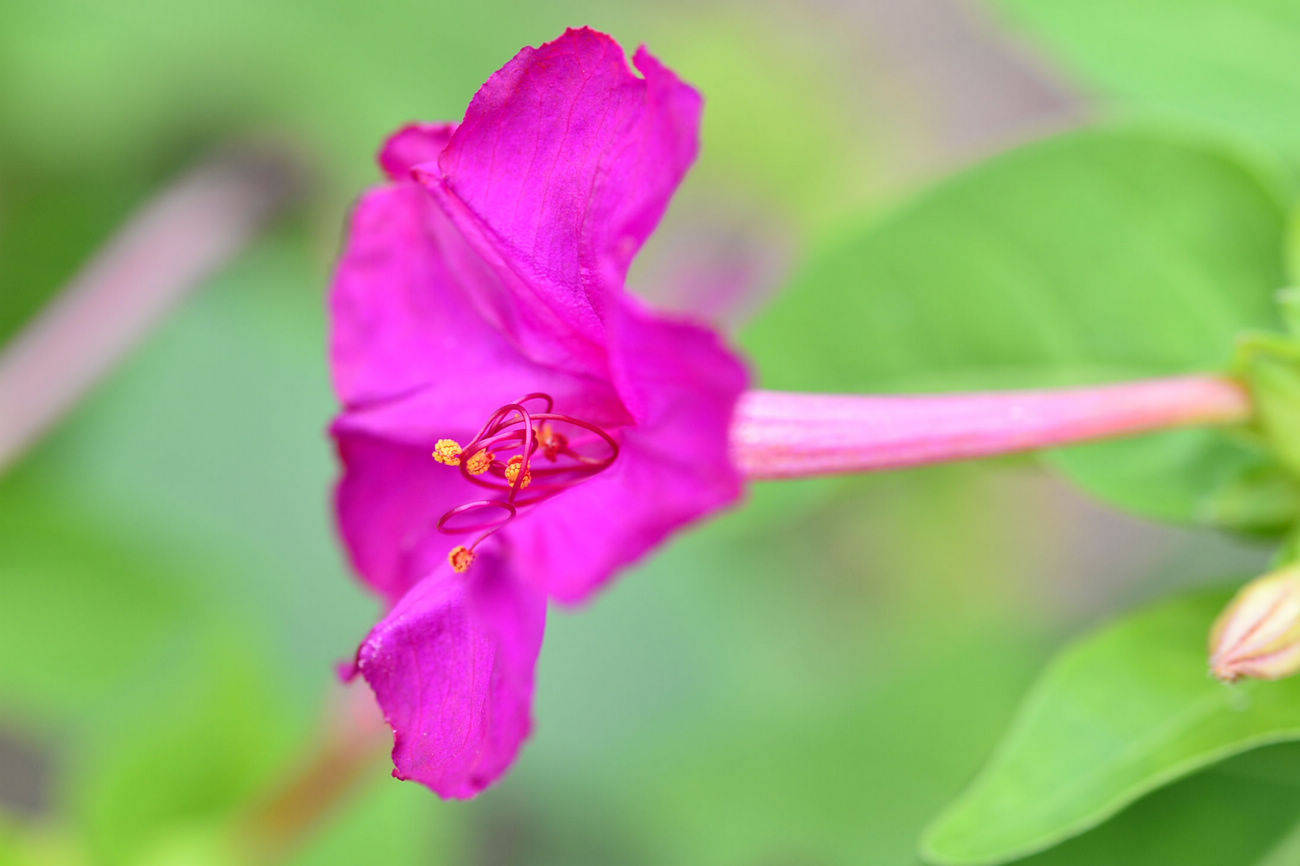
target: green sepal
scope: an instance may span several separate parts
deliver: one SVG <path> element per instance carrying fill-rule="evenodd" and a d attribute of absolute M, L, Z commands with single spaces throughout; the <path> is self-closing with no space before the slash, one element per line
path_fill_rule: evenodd
<path fill-rule="evenodd" d="M 1300 478 L 1300 341 L 1290 336 L 1267 334 L 1252 334 L 1243 338 L 1239 345 L 1235 366 L 1237 373 L 1245 382 L 1250 390 L 1255 409 L 1254 426 L 1281 467 L 1292 477 Z M 1283 309 L 1288 311 L 1288 325 L 1295 314 L 1292 293 L 1288 291 L 1281 297 Z"/>

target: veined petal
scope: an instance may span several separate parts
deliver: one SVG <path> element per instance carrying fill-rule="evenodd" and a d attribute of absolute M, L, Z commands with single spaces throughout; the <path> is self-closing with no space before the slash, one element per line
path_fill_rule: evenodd
<path fill-rule="evenodd" d="M 492 231 L 504 257 L 520 269 L 538 277 L 537 288 L 548 292 L 547 305 L 563 312 L 579 331 L 597 340 L 608 293 L 619 292 L 630 261 L 661 218 L 670 197 L 697 153 L 701 97 L 642 48 L 633 59 L 641 78 L 630 69 L 621 47 L 607 35 L 583 28 L 537 48 L 525 48 L 483 85 L 438 161 L 440 182 Z"/>
<path fill-rule="evenodd" d="M 347 246 L 338 266 L 330 298 L 332 325 L 330 352 L 336 392 L 346 408 L 365 408 L 413 394 L 441 395 L 441 404 L 451 413 L 461 406 L 480 417 L 500 402 L 480 404 L 466 397 L 494 390 L 511 394 L 522 384 L 549 377 L 553 371 L 607 378 L 605 352 L 575 337 L 568 328 L 535 311 L 526 328 L 518 323 L 519 298 L 529 292 L 506 282 L 518 279 L 498 262 L 488 261 L 419 184 L 405 183 L 370 190 L 355 207 Z"/>
<path fill-rule="evenodd" d="M 365 677 L 395 734 L 393 776 L 420 782 L 444 797 L 471 798 L 505 772 L 530 732 L 534 672 L 545 624 L 545 595 L 514 579 L 499 557 L 484 550 L 471 573 L 460 576 L 444 565 L 417 584 L 371 632 L 359 649 L 353 671 Z"/>
<path fill-rule="evenodd" d="M 439 213 L 421 187 L 408 183 L 372 190 L 361 199 L 353 212 L 348 242 L 338 266 L 330 298 L 332 326 L 330 354 L 336 392 L 346 407 L 365 406 L 422 389 L 440 388 L 453 406 L 467 376 L 482 378 L 503 367 L 508 373 L 519 360 L 505 335 L 484 321 L 468 298 L 467 273 L 457 272 L 438 236 Z"/>

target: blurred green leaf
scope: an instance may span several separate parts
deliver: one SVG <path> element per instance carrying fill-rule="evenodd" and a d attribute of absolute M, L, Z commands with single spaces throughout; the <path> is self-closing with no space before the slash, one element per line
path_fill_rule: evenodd
<path fill-rule="evenodd" d="M 883 178 L 896 178 L 908 152 L 906 117 L 895 112 L 885 124 L 880 119 L 890 110 L 861 86 L 860 52 L 842 49 L 825 31 L 816 34 L 819 52 L 815 62 L 797 36 L 802 23 L 797 13 L 779 6 L 770 7 L 771 15 L 735 15 L 733 11 L 704 5 L 694 9 L 688 25 L 681 16 L 651 16 L 650 22 L 629 22 L 624 31 L 642 40 L 706 96 L 700 160 L 681 192 L 687 203 L 695 197 L 708 198 L 711 208 L 730 201 L 731 206 L 755 208 L 766 218 L 778 218 L 806 229 L 826 226 L 847 209 L 877 200 Z M 635 4 L 626 4 L 623 15 L 639 18 Z"/>
<path fill-rule="evenodd" d="M 63 828 L 42 823 L 25 824 L 0 813 L 0 866 L 82 866 L 88 862 L 73 840 L 64 834 Z"/>
<path fill-rule="evenodd" d="M 1047 3 L 1030 0 L 993 0 L 1009 22 L 1047 50 L 1052 58 L 1096 90 L 1142 111 L 1188 119 L 1274 145 L 1294 159 L 1300 158 L 1300 126 L 1293 121 L 1300 111 L 1300 6 L 1289 0 L 1146 0 L 1140 4 L 1118 0 L 1057 0 Z"/>
<path fill-rule="evenodd" d="M 1289 826 L 1287 833 L 1257 862 L 1256 866 L 1293 866 L 1300 861 L 1300 821 Z"/>
<path fill-rule="evenodd" d="M 16 866 L 21 862 L 20 839 L 20 831 L 16 823 L 0 811 L 0 866 Z"/>
<path fill-rule="evenodd" d="M 48 498 L 26 478 L 9 478 L 0 484 L 0 551 L 0 583 L 5 603 L 0 604 L 0 654 L 14 662 L 0 667 L 0 690 L 7 702 L 32 714 L 75 713 L 112 692 L 168 635 L 176 632 L 198 607 L 194 591 L 176 576 L 195 569 L 155 539 L 89 518 L 78 504 Z"/>
<path fill-rule="evenodd" d="M 1025 700 L 1016 722 L 981 775 L 928 830 L 921 846 L 928 860 L 940 864 L 997 864 L 1042 849 L 1094 826 L 1145 793 L 1211 763 L 1259 745 L 1300 737 L 1300 680 L 1225 686 L 1206 675 L 1205 645 L 1208 628 L 1231 594 L 1217 590 L 1161 603 L 1085 637 L 1055 657 Z"/>
<path fill-rule="evenodd" d="M 130 866 L 225 866 L 238 861 L 238 850 L 232 846 L 227 828 L 216 822 L 197 822 L 195 823 L 160 829 L 157 838 L 153 839 L 142 852 L 130 858 Z"/>
<path fill-rule="evenodd" d="M 1006 721 L 998 701 L 984 701 L 987 694 L 1008 694 L 1023 677 L 1025 639 L 989 640 L 953 632 L 943 646 L 920 648 L 921 640 L 891 642 L 899 654 L 875 658 L 906 659 L 906 676 L 859 677 L 860 695 L 821 700 L 815 687 L 783 709 L 757 703 L 747 708 L 736 698 L 714 710 L 714 724 L 696 729 L 661 748 L 660 753 L 641 756 L 624 775 L 634 782 L 637 811 L 660 832 L 647 842 L 649 863 L 727 864 L 742 863 L 909 863 L 918 830 L 947 790 L 973 766 L 972 759 Z"/>
<path fill-rule="evenodd" d="M 1300 513 L 1300 490 L 1259 441 L 1244 435 L 1212 429 L 1190 429 L 1071 447 L 1046 454 L 1047 459 L 1091 494 L 1141 515 L 1170 521 L 1196 524 L 1270 535 L 1285 531 Z"/>
<path fill-rule="evenodd" d="M 1242 760 L 1281 761 L 1293 770 L 1297 753 L 1294 744 L 1265 748 L 1222 764 L 1147 796 L 1104 825 L 1041 854 L 1016 862 L 1017 866 L 1145 866 L 1174 863 L 1184 866 L 1293 866 L 1297 862 L 1296 833 L 1300 826 L 1300 790 L 1295 779 L 1267 778 L 1237 771 Z"/>
<path fill-rule="evenodd" d="M 96 863 L 124 863 L 153 852 L 169 850 L 173 841 L 189 839 L 193 830 L 234 811 L 263 789 L 271 775 L 293 757 L 287 709 L 266 676 L 257 650 L 243 637 L 217 632 L 198 642 L 191 653 L 175 652 L 125 696 L 118 712 L 104 714 L 78 745 L 78 764 L 70 783 L 80 825 Z"/>
<path fill-rule="evenodd" d="M 1014 387 L 1093 382 L 1203 370 L 1226 365 L 1241 330 L 1277 326 L 1274 291 L 1284 283 L 1284 224 L 1280 185 L 1265 172 L 1217 144 L 1165 131 L 1103 128 L 1064 135 L 1016 150 L 953 177 L 890 216 L 855 227 L 838 243 L 815 255 L 792 285 L 743 336 L 743 343 L 761 359 L 764 386 L 808 390 L 873 391 Z M 1269 473 L 1266 457 L 1252 444 L 1215 431 L 1181 431 L 1152 438 L 1084 446 L 1060 452 L 1054 459 L 1087 488 L 1130 510 L 1166 519 L 1229 525 L 1254 511 L 1267 512 L 1260 525 L 1272 526 L 1292 513 L 1241 502 L 1241 479 Z"/>

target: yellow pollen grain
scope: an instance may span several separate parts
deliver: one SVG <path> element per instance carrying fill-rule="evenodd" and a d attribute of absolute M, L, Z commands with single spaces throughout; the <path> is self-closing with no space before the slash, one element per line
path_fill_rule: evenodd
<path fill-rule="evenodd" d="M 465 573 L 474 561 L 475 556 L 473 552 L 464 546 L 457 546 L 450 551 L 449 556 L 449 561 L 453 569 L 457 573 Z"/>
<path fill-rule="evenodd" d="M 471 475 L 479 475 L 485 472 L 490 468 L 494 455 L 485 449 L 481 449 L 465 461 L 466 468 Z"/>
<path fill-rule="evenodd" d="M 457 441 L 450 439 L 441 439 L 436 442 L 433 455 L 436 462 L 450 466 L 457 466 L 461 464 L 462 449 Z"/>
<path fill-rule="evenodd" d="M 523 462 L 523 458 L 517 455 L 509 459 L 504 469 L 505 479 L 513 485 L 518 478 Z M 532 479 L 531 472 L 525 469 L 523 473 L 523 479 L 519 486 L 521 488 L 528 487 Z"/>

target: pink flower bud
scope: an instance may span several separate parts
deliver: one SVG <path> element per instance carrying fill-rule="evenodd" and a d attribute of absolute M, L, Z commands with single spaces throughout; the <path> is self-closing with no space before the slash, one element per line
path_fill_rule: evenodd
<path fill-rule="evenodd" d="M 1209 644 L 1211 672 L 1220 679 L 1229 682 L 1245 677 L 1275 679 L 1289 676 L 1300 670 L 1300 566 L 1294 565 L 1254 580 L 1243 587 L 1220 615 L 1211 630 Z"/>

